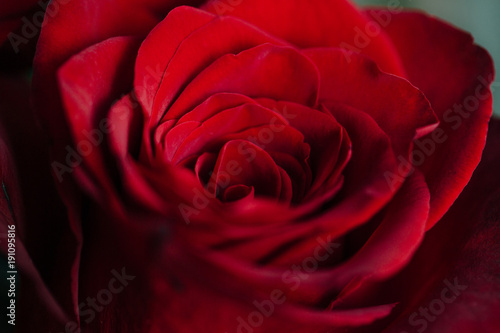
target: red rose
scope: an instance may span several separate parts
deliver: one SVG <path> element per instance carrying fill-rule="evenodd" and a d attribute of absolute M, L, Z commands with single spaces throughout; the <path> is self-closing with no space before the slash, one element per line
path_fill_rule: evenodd
<path fill-rule="evenodd" d="M 435 322 L 440 332 L 453 325 L 437 317 L 472 285 L 461 267 L 472 262 L 444 265 L 453 252 L 470 247 L 467 224 L 460 223 L 461 207 L 449 209 L 469 181 L 484 148 L 491 109 L 492 62 L 485 50 L 473 44 L 470 36 L 424 14 L 403 12 L 398 8 L 361 12 L 346 1 L 289 1 L 232 0 L 200 2 L 130 1 L 95 3 L 74 0 L 60 6 L 59 15 L 47 16 L 37 49 L 34 83 L 35 102 L 52 142 L 52 172 L 69 213 L 71 231 L 66 249 L 73 260 L 72 272 L 63 278 L 65 290 L 72 294 L 57 299 L 73 305 L 65 310 L 68 322 L 50 329 L 90 328 L 92 332 L 335 332 L 396 332 L 428 328 Z M 493 318 L 487 316 L 483 331 L 493 331 Z M 476 319 L 464 319 L 465 333 Z"/>

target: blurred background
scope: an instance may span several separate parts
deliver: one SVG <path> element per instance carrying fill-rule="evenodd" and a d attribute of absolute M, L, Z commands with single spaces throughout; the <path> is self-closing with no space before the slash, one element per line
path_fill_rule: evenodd
<path fill-rule="evenodd" d="M 404 7 L 421 9 L 431 14 L 439 17 L 470 33 L 474 36 L 476 43 L 482 46 L 488 50 L 492 56 L 495 62 L 497 76 L 495 81 L 500 82 L 500 0 L 478 0 L 474 1 L 470 0 L 399 0 Z M 391 3 L 398 3 L 393 0 L 353 0 L 360 5 L 367 5 L 386 6 Z M 500 90 L 494 91 L 494 111 L 497 116 L 500 116 Z"/>

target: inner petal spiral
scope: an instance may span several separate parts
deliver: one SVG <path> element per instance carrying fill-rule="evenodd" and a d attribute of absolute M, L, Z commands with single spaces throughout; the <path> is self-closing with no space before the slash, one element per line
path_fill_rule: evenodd
<path fill-rule="evenodd" d="M 255 99 L 235 94 L 219 94 L 211 97 L 197 107 L 176 120 L 165 121 L 160 125 L 161 131 L 157 131 L 157 138 L 167 160 L 171 163 L 192 170 L 202 186 L 216 198 L 223 202 L 232 202 L 255 197 L 264 198 L 288 204 L 297 204 L 338 187 L 342 177 L 341 173 L 350 156 L 350 141 L 345 131 L 326 110 L 318 110 L 288 102 L 278 102 L 268 99 Z"/>

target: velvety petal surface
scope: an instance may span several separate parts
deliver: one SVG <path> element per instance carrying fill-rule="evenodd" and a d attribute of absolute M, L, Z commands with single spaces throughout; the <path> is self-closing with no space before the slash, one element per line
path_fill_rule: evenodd
<path fill-rule="evenodd" d="M 321 74 L 321 82 L 320 101 L 326 105 L 332 102 L 344 104 L 362 110 L 372 117 L 387 134 L 391 139 L 391 143 L 397 155 L 408 156 L 414 139 L 428 133 L 437 126 L 437 119 L 425 96 L 407 81 L 392 75 L 381 72 L 376 63 L 362 56 L 357 56 L 349 63 L 339 49 L 308 49 L 305 54 L 309 56 L 318 67 Z"/>
<path fill-rule="evenodd" d="M 488 120 L 492 112 L 492 99 L 490 88 L 494 73 L 493 64 L 488 52 L 473 43 L 473 38 L 468 34 L 440 20 L 422 13 L 404 12 L 392 15 L 392 19 L 386 30 L 401 57 L 407 73 L 406 78 L 424 93 L 429 100 L 441 123 L 437 137 L 429 136 L 421 141 L 427 141 L 427 148 L 419 148 L 424 154 L 424 162 L 415 165 L 423 170 L 431 192 L 431 215 L 428 228 L 434 225 L 453 203 L 467 183 L 472 173 L 479 162 L 486 138 Z M 498 84 L 494 84 L 491 89 L 498 89 Z"/>
<path fill-rule="evenodd" d="M 47 15 L 44 28 L 40 37 L 34 62 L 34 94 L 38 109 L 46 126 L 50 129 L 51 135 L 56 141 L 64 144 L 56 150 L 63 149 L 70 136 L 64 123 L 63 111 L 60 105 L 60 96 L 57 90 L 56 72 L 60 66 L 72 56 L 95 44 L 112 37 L 123 36 L 140 36 L 144 38 L 156 24 L 162 20 L 168 12 L 176 6 L 184 4 L 198 5 L 200 1 L 168 1 L 150 0 L 138 2 L 129 0 L 111 0 L 99 1 L 73 0 L 63 3 L 57 3 L 57 15 Z"/>
<path fill-rule="evenodd" d="M 365 33 L 369 21 L 351 2 L 344 0 L 332 0 L 316 1 L 313 6 L 307 2 L 299 0 L 279 0 L 271 2 L 265 0 L 247 1 L 228 1 L 213 0 L 207 2 L 202 8 L 219 15 L 235 16 L 253 24 L 270 33 L 303 48 L 320 47 L 342 47 L 346 50 L 345 59 L 349 59 L 348 55 L 353 49 L 371 57 L 381 66 L 383 70 L 394 72 L 403 75 L 404 69 L 398 55 L 387 36 L 382 31 L 371 37 L 368 45 L 362 45 L 358 42 L 357 35 Z"/>
<path fill-rule="evenodd" d="M 69 170 L 64 169 L 57 175 L 60 181 L 69 173 L 75 172 L 81 183 L 97 198 L 102 197 L 104 189 L 112 192 L 111 185 L 112 179 L 109 168 L 105 161 L 107 149 L 105 143 L 107 136 L 114 129 L 107 119 L 110 106 L 119 100 L 122 94 L 130 90 L 132 86 L 133 65 L 139 44 L 137 39 L 118 37 L 98 44 L 71 58 L 59 71 L 59 84 L 67 118 L 70 124 L 75 145 L 66 148 L 66 159 L 62 161 Z M 116 199 L 112 195 L 110 199 Z"/>

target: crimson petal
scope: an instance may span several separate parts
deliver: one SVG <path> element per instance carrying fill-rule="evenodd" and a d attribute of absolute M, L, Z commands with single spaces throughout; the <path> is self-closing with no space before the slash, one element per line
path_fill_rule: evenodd
<path fill-rule="evenodd" d="M 434 135 L 422 139 L 421 143 L 424 148 L 419 148 L 424 155 L 424 162 L 417 165 L 423 170 L 431 192 L 431 213 L 428 228 L 432 227 L 449 208 L 466 185 L 479 162 L 486 138 L 488 122 L 492 112 L 492 96 L 489 88 L 494 76 L 493 62 L 486 50 L 474 44 L 470 35 L 426 14 L 410 12 L 404 12 L 399 14 L 394 14 L 386 30 L 400 54 L 407 72 L 407 78 L 426 95 L 441 122 L 440 126 Z"/>

